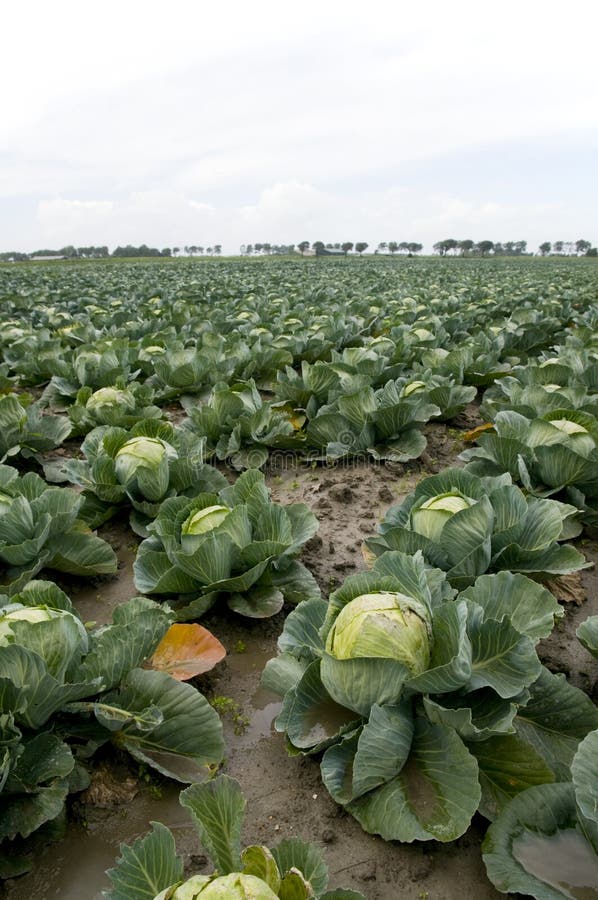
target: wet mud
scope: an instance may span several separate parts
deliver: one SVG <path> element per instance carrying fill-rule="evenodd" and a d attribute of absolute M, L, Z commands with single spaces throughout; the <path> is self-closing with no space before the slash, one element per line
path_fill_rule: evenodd
<path fill-rule="evenodd" d="M 428 843 L 398 844 L 364 833 L 358 823 L 332 800 L 321 782 L 318 759 L 287 756 L 284 737 L 273 728 L 280 706 L 280 699 L 259 686 L 264 665 L 274 654 L 287 610 L 268 620 L 250 620 L 216 609 L 201 620 L 225 645 L 228 657 L 211 672 L 194 681 L 222 716 L 227 750 L 222 770 L 240 781 L 248 802 L 242 843 L 275 844 L 284 837 L 297 836 L 323 846 L 330 873 L 330 886 L 359 890 L 370 900 L 461 900 L 465 896 L 491 900 L 502 897 L 487 880 L 479 848 L 487 823 L 477 816 L 467 834 L 451 844 Z M 188 872 L 210 871 L 210 864 L 178 799 L 179 786 L 143 771 L 121 757 L 107 755 L 96 768 L 90 790 L 75 800 L 66 836 L 37 853 L 32 872 L 6 884 L 4 896 L 10 900 L 98 900 L 110 886 L 104 870 L 114 864 L 120 841 L 130 842 L 148 831 L 150 821 L 161 821 L 173 830 Z M 274 499 L 282 503 L 306 502 L 318 518 L 321 528 L 305 549 L 301 560 L 313 571 L 325 596 L 348 575 L 369 567 L 361 546 L 391 504 L 401 501 L 423 475 L 455 463 L 462 446 L 459 434 L 442 426 L 432 426 L 427 459 L 408 466 L 384 466 L 360 462 L 350 466 L 314 467 L 299 464 L 271 467 L 267 477 Z M 565 672 L 571 681 L 596 699 L 598 665 L 575 639 L 575 629 L 587 616 L 598 612 L 598 574 L 589 569 L 576 589 L 581 603 L 564 602 L 565 616 L 551 637 L 540 644 L 541 657 L 552 670 Z M 121 565 L 117 577 L 85 585 L 74 581 L 62 583 L 86 621 L 107 622 L 115 606 L 135 595 L 132 566 L 138 541 L 123 518 L 99 531 L 115 548 Z M 598 560 L 598 543 L 577 542 L 592 560 Z"/>

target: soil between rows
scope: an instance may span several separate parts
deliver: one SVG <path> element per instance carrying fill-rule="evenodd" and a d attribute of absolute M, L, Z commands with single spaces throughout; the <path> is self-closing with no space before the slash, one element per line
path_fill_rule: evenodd
<path fill-rule="evenodd" d="M 364 833 L 356 821 L 333 802 L 322 784 L 317 759 L 287 756 L 283 736 L 274 731 L 273 722 L 279 708 L 279 698 L 258 686 L 264 663 L 276 653 L 276 642 L 283 626 L 285 612 L 271 619 L 255 621 L 211 611 L 201 622 L 216 634 L 229 652 L 225 660 L 211 673 L 197 680 L 197 685 L 223 714 L 227 752 L 222 770 L 239 780 L 248 801 L 243 843 L 275 844 L 284 837 L 297 836 L 323 845 L 330 872 L 330 886 L 358 889 L 370 900 L 460 900 L 465 895 L 487 900 L 501 896 L 487 880 L 479 848 L 487 824 L 479 817 L 464 837 L 450 844 L 429 843 L 397 844 Z M 173 829 L 189 871 L 210 871 L 210 864 L 197 844 L 194 831 L 178 801 L 178 786 L 132 767 L 128 761 L 109 753 L 95 765 L 91 788 L 72 805 L 75 818 L 61 841 L 39 848 L 32 872 L 6 885 L 5 896 L 11 900 L 98 900 L 110 884 L 103 872 L 113 864 L 121 841 L 129 842 L 148 831 L 150 821 L 161 821 Z M 307 503 L 320 521 L 320 531 L 307 545 L 301 558 L 317 579 L 325 596 L 347 576 L 369 566 L 362 552 L 363 539 L 371 534 L 389 506 L 401 500 L 425 474 L 453 465 L 462 446 L 453 431 L 441 426 L 429 426 L 427 455 L 410 466 L 375 465 L 361 462 L 346 466 L 312 467 L 281 459 L 267 475 L 274 501 Z M 565 672 L 573 683 L 597 699 L 598 665 L 575 639 L 575 629 L 587 616 L 598 613 L 598 574 L 588 569 L 580 579 L 554 587 L 556 595 L 566 597 L 564 616 L 551 637 L 540 644 L 540 655 L 551 670 Z M 114 607 L 135 595 L 132 567 L 138 541 L 123 519 L 99 531 L 116 548 L 120 563 L 119 576 L 90 585 L 74 581 L 63 584 L 86 621 L 108 622 Z M 598 543 L 583 541 L 577 544 L 593 561 L 598 559 Z"/>

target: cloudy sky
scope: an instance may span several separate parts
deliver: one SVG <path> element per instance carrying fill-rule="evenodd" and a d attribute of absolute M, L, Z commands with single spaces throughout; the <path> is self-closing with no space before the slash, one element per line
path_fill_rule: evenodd
<path fill-rule="evenodd" d="M 598 70 L 596 51 L 598 3 L 576 0 L 560 5 L 532 0 L 494 3 L 424 0 L 417 5 L 397 2 L 230 2 L 107 0 L 95 5 L 61 0 L 23 3 L 3 5 L 0 113 L 0 250 L 142 242 L 157 246 L 222 244 L 225 252 L 237 252 L 241 243 L 315 241 L 418 241 L 427 246 L 444 237 L 502 240 L 527 239 L 531 249 L 544 240 L 598 240 Z"/>

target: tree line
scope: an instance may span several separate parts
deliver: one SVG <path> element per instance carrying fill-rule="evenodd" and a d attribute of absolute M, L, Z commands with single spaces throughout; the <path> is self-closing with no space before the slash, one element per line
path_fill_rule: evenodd
<path fill-rule="evenodd" d="M 176 246 L 159 249 L 143 244 L 138 246 L 130 245 L 116 247 L 111 254 L 107 246 L 96 246 L 78 247 L 68 245 L 57 250 L 43 249 L 28 253 L 17 251 L 0 252 L 0 261 L 25 261 L 43 258 L 84 259 L 154 257 L 178 257 L 182 252 L 186 256 L 220 256 L 222 252 L 221 243 L 206 247 L 199 245 L 187 245 L 182 248 Z M 528 251 L 526 240 L 499 242 L 484 240 L 476 242 L 471 239 L 460 240 L 451 238 L 438 241 L 433 246 L 434 252 L 441 256 L 455 255 L 466 256 L 518 256 L 533 255 L 533 251 Z M 366 241 L 327 243 L 320 241 L 310 242 L 305 240 L 295 244 L 252 243 L 240 245 L 240 255 L 287 255 L 297 252 L 304 255 L 307 251 L 341 253 L 345 255 L 354 251 L 361 256 L 370 246 Z M 539 245 L 537 252 L 543 256 L 598 256 L 598 249 L 585 239 L 574 241 L 546 241 Z M 374 251 L 375 255 L 399 255 L 417 256 L 423 249 L 423 243 L 400 241 L 379 242 Z"/>
<path fill-rule="evenodd" d="M 0 261 L 27 261 L 41 258 L 74 259 L 130 258 L 139 257 L 177 257 L 181 252 L 181 248 L 177 247 L 159 249 L 143 244 L 138 246 L 131 245 L 117 246 L 110 254 L 108 246 L 100 246 L 78 247 L 68 245 L 57 250 L 42 249 L 29 253 L 18 251 L 6 251 L 0 253 Z M 215 244 L 207 247 L 193 245 L 184 247 L 185 254 L 189 256 L 205 254 L 209 256 L 222 254 L 222 244 Z"/>

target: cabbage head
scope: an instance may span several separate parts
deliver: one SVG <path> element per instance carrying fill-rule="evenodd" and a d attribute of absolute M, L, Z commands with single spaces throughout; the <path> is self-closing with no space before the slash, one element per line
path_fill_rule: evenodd
<path fill-rule="evenodd" d="M 118 451 L 115 457 L 115 468 L 116 476 L 121 484 L 131 490 L 137 489 L 141 495 L 154 502 L 163 498 L 168 488 L 169 480 L 169 459 L 176 459 L 178 455 L 175 449 L 162 439 L 143 436 L 138 436 L 127 440 Z"/>
<path fill-rule="evenodd" d="M 135 399 L 132 394 L 128 391 L 112 387 L 104 387 L 94 392 L 89 398 L 86 403 L 87 409 L 93 412 L 100 413 L 108 409 L 116 409 L 125 413 L 134 411 L 136 406 Z"/>
<path fill-rule="evenodd" d="M 218 877 L 203 887 L 196 893 L 191 894 L 185 893 L 180 893 L 180 900 L 185 900 L 197 897 L 203 900 L 278 900 L 278 895 L 261 879 L 252 875 L 237 873 L 233 873 Z M 180 887 L 173 896 L 173 900 L 179 900 Z"/>
<path fill-rule="evenodd" d="M 430 658 L 430 639 L 426 611 L 421 603 L 399 592 L 380 592 L 360 595 L 348 603 L 339 613 L 327 637 L 326 651 L 337 659 L 348 659 L 361 657 L 394 659 L 404 664 L 414 676 L 428 669 Z"/>
<path fill-rule="evenodd" d="M 411 513 L 411 524 L 413 530 L 433 541 L 437 542 L 447 521 L 456 513 L 468 508 L 477 501 L 464 497 L 457 491 L 440 494 L 426 501 Z"/>

